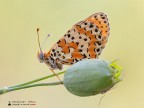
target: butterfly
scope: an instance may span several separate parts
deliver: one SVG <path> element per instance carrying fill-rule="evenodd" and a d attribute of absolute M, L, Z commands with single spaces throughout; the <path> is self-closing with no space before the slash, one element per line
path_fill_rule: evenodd
<path fill-rule="evenodd" d="M 97 59 L 99 55 L 100 55 L 106 44 L 110 33 L 110 29 L 108 20 L 107 15 L 101 12 L 97 13 L 96 13 L 90 16 L 84 20 L 79 22 L 72 26 L 72 28 L 67 31 L 61 39 L 57 41 L 51 49 L 47 52 L 43 52 L 40 46 L 40 41 L 39 43 L 40 51 L 39 51 L 37 56 L 40 62 L 43 63 L 43 62 L 52 70 L 59 69 L 59 70 L 63 69 L 63 65 L 71 65 L 75 63 L 84 59 Z M 37 29 L 37 34 L 39 30 L 40 29 Z M 39 39 L 39 34 L 38 37 Z"/>

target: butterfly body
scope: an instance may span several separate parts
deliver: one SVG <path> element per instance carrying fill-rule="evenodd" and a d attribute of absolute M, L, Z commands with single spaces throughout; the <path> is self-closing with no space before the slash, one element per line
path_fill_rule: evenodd
<path fill-rule="evenodd" d="M 38 58 L 41 62 L 42 61 L 48 65 L 52 70 L 56 69 L 60 69 L 61 70 L 63 65 L 71 65 L 75 63 L 84 59 L 96 59 L 101 53 L 104 48 L 106 43 L 109 36 L 109 32 L 110 30 L 107 16 L 104 13 L 100 12 L 92 15 L 84 20 L 77 23 L 69 30 L 67 32 L 57 43 L 55 43 L 48 53 L 43 53 L 42 50 L 39 54 L 38 52 Z"/>

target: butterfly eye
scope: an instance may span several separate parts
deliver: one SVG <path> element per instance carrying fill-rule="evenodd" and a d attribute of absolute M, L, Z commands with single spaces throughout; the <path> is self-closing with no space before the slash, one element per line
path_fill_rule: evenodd
<path fill-rule="evenodd" d="M 40 62 L 42 63 L 44 60 L 44 53 L 42 52 L 40 52 L 38 56 Z"/>

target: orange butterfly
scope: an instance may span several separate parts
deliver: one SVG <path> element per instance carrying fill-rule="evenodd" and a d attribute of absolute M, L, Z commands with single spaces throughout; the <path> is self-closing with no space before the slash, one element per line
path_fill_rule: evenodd
<path fill-rule="evenodd" d="M 43 62 L 52 70 L 59 69 L 60 71 L 63 67 L 63 65 L 71 65 L 75 63 L 84 59 L 96 59 L 101 53 L 104 48 L 109 36 L 110 29 L 108 20 L 107 15 L 101 12 L 97 13 L 96 13 L 90 16 L 84 20 L 77 23 L 69 30 L 64 35 L 58 42 L 54 44 L 54 45 L 48 52 L 44 52 L 42 51 L 40 46 L 40 42 L 39 41 L 40 52 L 38 52 L 38 58 L 41 63 Z M 39 33 L 38 35 L 38 40 L 39 38 Z M 38 34 L 38 30 L 39 30 L 38 28 L 37 32 Z"/>

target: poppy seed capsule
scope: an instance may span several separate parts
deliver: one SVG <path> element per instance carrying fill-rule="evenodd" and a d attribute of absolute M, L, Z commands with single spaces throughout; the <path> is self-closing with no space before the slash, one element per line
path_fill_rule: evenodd
<path fill-rule="evenodd" d="M 116 65 L 116 61 L 111 62 L 107 62 L 103 60 L 99 59 L 88 59 L 86 60 L 85 60 L 78 62 L 73 65 L 65 72 L 64 77 L 64 84 L 68 91 L 75 95 L 80 96 L 90 96 L 107 92 L 109 90 L 117 83 L 122 80 L 120 78 L 120 77 L 122 69 L 120 66 Z"/>

